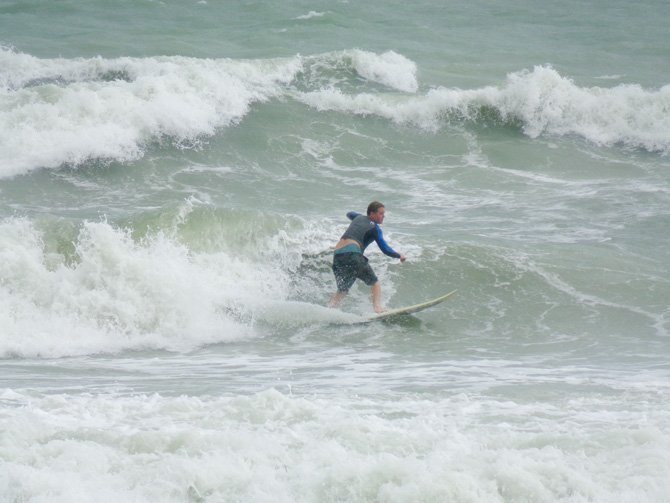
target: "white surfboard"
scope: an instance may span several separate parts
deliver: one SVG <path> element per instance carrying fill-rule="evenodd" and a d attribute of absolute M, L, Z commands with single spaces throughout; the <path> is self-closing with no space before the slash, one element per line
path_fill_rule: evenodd
<path fill-rule="evenodd" d="M 455 290 L 445 295 L 429 301 L 411 306 L 391 310 L 371 316 L 360 323 L 367 323 L 375 321 L 387 320 L 402 316 L 410 315 L 436 305 L 442 302 L 454 294 L 458 290 Z"/>

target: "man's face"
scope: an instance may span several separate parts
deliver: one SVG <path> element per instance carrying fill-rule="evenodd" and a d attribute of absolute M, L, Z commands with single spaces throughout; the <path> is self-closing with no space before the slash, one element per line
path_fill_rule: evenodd
<path fill-rule="evenodd" d="M 385 217 L 385 207 L 380 207 L 377 212 L 372 213 L 369 215 L 372 220 L 376 223 L 381 225 Z"/>

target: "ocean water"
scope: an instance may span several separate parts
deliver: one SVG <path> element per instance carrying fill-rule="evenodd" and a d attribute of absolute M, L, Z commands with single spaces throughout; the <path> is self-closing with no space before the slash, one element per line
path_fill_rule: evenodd
<path fill-rule="evenodd" d="M 11 503 L 303 502 L 620 503 L 670 501 L 670 38 L 670 3 L 653 0 L 409 2 L 163 0 L 4 0 L 0 5 L 0 501 Z M 392 309 L 458 290 L 446 303 L 396 323 L 353 324 L 372 312 L 368 288 L 358 283 L 338 310 L 325 307 L 335 287 L 330 267 L 333 246 L 347 225 L 346 212 L 363 210 L 374 199 L 386 204 L 385 238 L 408 259 L 402 264 L 369 247 L 368 255 L 382 283 L 383 304 Z"/>

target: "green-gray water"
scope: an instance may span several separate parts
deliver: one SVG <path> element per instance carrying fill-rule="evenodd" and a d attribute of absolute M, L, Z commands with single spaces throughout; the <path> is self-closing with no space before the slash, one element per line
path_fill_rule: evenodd
<path fill-rule="evenodd" d="M 299 501 L 304 502 L 664 502 L 670 492 L 669 370 L 670 90 L 667 77 L 670 4 L 655 2 L 415 2 L 124 2 L 31 0 L 0 5 L 0 495 L 7 502 Z M 336 287 L 330 266 L 333 246 L 348 224 L 346 211 L 362 212 L 373 199 L 386 203 L 385 238 L 408 258 L 403 265 L 371 246 L 367 254 L 381 281 L 385 306 L 401 307 L 459 289 L 449 301 L 402 323 L 351 325 L 372 311 L 368 288 L 358 283 L 338 311 L 324 307 Z"/>

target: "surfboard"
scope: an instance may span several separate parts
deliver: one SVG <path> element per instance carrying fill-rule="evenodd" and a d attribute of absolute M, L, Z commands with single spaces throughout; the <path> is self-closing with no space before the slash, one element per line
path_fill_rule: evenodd
<path fill-rule="evenodd" d="M 381 313 L 373 315 L 362 321 L 361 323 L 367 323 L 377 321 L 390 320 L 397 317 L 404 316 L 416 313 L 440 303 L 452 296 L 458 290 L 455 290 L 447 294 L 432 300 L 422 303 L 406 307 L 391 310 Z"/>

